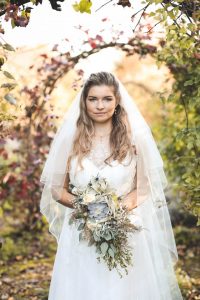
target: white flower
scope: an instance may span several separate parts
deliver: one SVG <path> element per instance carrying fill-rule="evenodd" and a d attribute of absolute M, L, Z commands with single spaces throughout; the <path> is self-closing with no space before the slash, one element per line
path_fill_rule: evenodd
<path fill-rule="evenodd" d="M 78 195 L 79 191 L 77 187 L 74 186 L 71 191 L 72 194 L 77 195 Z"/>
<path fill-rule="evenodd" d="M 83 198 L 83 203 L 87 204 L 93 202 L 95 199 L 95 194 L 91 193 L 88 193 L 84 195 Z"/>

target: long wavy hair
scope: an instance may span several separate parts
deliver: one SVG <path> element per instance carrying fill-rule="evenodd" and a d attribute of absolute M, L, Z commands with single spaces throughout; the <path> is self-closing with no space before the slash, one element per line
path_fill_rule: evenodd
<path fill-rule="evenodd" d="M 74 140 L 73 142 L 71 154 L 68 159 L 67 169 L 69 173 L 71 160 L 74 156 L 78 158 L 77 162 L 81 169 L 83 168 L 82 163 L 82 159 L 89 154 L 92 146 L 92 140 L 95 133 L 93 120 L 88 116 L 86 105 L 86 99 L 88 95 L 90 88 L 94 86 L 98 86 L 105 85 L 113 88 L 115 97 L 117 102 L 115 112 L 112 117 L 112 130 L 110 134 L 110 146 L 111 152 L 110 156 L 106 158 L 104 162 L 108 164 L 113 160 L 118 160 L 120 163 L 124 160 L 128 153 L 131 154 L 131 160 L 135 151 L 131 143 L 131 132 L 130 125 L 128 121 L 127 113 L 121 104 L 121 96 L 119 90 L 119 85 L 115 78 L 111 73 L 107 72 L 99 72 L 97 73 L 92 73 L 85 83 L 81 94 L 80 103 L 80 113 L 79 117 L 77 121 L 77 128 Z"/>

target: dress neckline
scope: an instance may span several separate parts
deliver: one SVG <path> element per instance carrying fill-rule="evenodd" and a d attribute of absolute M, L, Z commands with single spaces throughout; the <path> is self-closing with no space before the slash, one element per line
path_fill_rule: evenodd
<path fill-rule="evenodd" d="M 107 167 L 112 167 L 116 166 L 120 164 L 118 161 L 119 160 L 113 160 L 110 162 L 110 166 L 109 164 L 104 164 L 106 165 L 101 168 L 96 165 L 90 158 L 86 156 L 86 157 L 83 158 L 85 159 L 93 166 L 98 170 L 101 171 L 105 170 Z M 135 161 L 136 156 L 134 156 L 134 158 L 133 156 L 130 164 L 134 163 L 132 162 Z M 124 160 L 125 160 L 128 158 L 126 157 Z"/>
<path fill-rule="evenodd" d="M 106 165 L 101 168 L 96 165 L 90 158 L 86 157 L 84 158 L 90 162 L 88 163 L 91 163 L 97 170 L 101 171 L 107 168 L 108 167 L 110 167 L 110 165 L 106 164 L 104 164 Z M 116 162 L 116 160 L 114 160 L 110 163 L 112 167 L 113 162 Z"/>

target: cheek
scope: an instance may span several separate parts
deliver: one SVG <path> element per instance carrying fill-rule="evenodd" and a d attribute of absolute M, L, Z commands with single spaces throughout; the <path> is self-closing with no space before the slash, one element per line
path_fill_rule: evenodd
<path fill-rule="evenodd" d="M 93 110 L 93 107 L 91 102 L 86 102 L 86 111 L 89 112 Z"/>
<path fill-rule="evenodd" d="M 107 109 L 110 113 L 114 113 L 115 108 L 115 104 L 111 103 L 109 105 L 108 103 Z"/>

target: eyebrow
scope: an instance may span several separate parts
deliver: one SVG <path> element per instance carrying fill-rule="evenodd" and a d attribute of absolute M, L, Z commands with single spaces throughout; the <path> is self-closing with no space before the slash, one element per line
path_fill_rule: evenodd
<path fill-rule="evenodd" d="M 110 95 L 108 96 L 104 96 L 104 98 L 110 98 L 114 97 Z M 94 96 L 88 96 L 88 98 L 95 98 L 96 99 L 98 97 Z"/>

